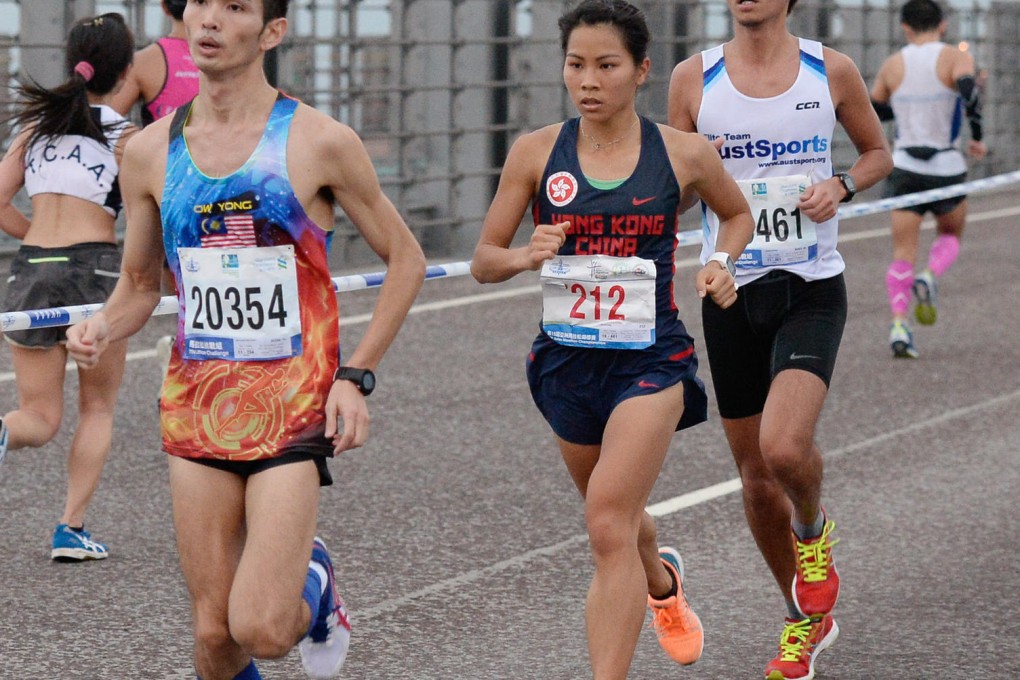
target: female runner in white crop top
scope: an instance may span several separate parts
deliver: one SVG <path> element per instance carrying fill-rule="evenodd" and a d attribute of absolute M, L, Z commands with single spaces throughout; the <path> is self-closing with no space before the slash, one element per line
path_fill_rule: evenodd
<path fill-rule="evenodd" d="M 133 36 L 119 13 L 79 20 L 70 32 L 65 55 L 68 80 L 52 90 L 33 85 L 21 87 L 22 107 L 14 120 L 21 130 L 0 164 L 0 228 L 23 242 L 12 266 L 3 304 L 5 312 L 104 302 L 118 278 L 121 260 L 113 226 L 121 204 L 117 175 L 125 140 L 136 130 L 107 104 L 130 70 L 133 54 Z M 51 557 L 62 562 L 107 558 L 109 550 L 84 531 L 84 516 L 97 485 L 111 446 L 114 404 L 124 369 L 126 341 L 103 355 L 101 370 L 79 373 L 79 422 L 68 456 L 68 487 L 65 507 L 53 535 Z M 63 392 L 66 358 L 64 327 L 7 332 L 17 382 L 18 406 L 0 418 L 0 465 L 9 450 L 42 446 L 55 437 L 63 415 Z M 22 186 L 31 198 L 31 221 L 10 204 Z M 7 474 L 18 474 L 10 465 Z"/>

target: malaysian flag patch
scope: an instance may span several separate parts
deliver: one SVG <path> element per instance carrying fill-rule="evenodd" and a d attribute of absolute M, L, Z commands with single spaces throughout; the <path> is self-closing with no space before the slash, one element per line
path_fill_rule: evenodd
<path fill-rule="evenodd" d="M 201 225 L 200 239 L 202 247 L 241 247 L 257 245 L 254 228 L 254 219 L 250 213 L 240 213 L 206 218 Z"/>

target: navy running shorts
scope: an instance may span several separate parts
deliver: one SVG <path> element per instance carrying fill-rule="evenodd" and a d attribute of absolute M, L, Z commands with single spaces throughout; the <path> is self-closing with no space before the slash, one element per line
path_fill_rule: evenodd
<path fill-rule="evenodd" d="M 720 415 L 728 419 L 749 417 L 763 412 L 771 382 L 778 373 L 787 369 L 801 369 L 815 374 L 829 387 L 847 315 L 847 294 L 843 275 L 809 282 L 790 272 L 776 270 L 740 288 L 737 301 L 727 309 L 721 309 L 709 298 L 703 299 L 702 314 L 708 357 Z"/>
<path fill-rule="evenodd" d="M 526 370 L 530 389 L 536 405 L 557 436 L 568 442 L 581 445 L 596 445 L 601 443 L 606 425 L 613 410 L 626 399 L 655 393 L 683 381 L 684 387 L 684 410 L 675 430 L 684 429 L 707 420 L 707 397 L 703 383 L 697 376 L 698 362 L 692 339 L 684 332 L 672 338 L 660 339 L 651 347 L 640 350 L 617 350 L 569 347 L 557 344 L 544 334 L 538 336 L 527 361 Z"/>
<path fill-rule="evenodd" d="M 965 182 L 967 173 L 951 176 L 939 176 L 920 174 L 895 167 L 884 183 L 882 197 L 889 198 L 928 190 L 956 185 Z M 967 196 L 962 195 L 899 209 L 913 212 L 923 216 L 928 211 L 937 216 L 947 214 L 957 207 Z"/>
<path fill-rule="evenodd" d="M 333 480 L 327 464 L 327 457 L 319 451 L 314 452 L 306 450 L 294 449 L 275 457 L 248 461 L 227 460 L 212 458 L 184 458 L 190 461 L 238 475 L 246 480 L 250 476 L 274 467 L 311 460 L 315 463 L 319 476 L 321 486 L 329 486 L 333 484 Z"/>
<path fill-rule="evenodd" d="M 12 262 L 3 304 L 4 311 L 25 311 L 105 302 L 113 290 L 120 276 L 121 255 L 117 245 L 111 243 L 91 242 L 58 248 L 46 248 L 22 245 Z M 8 342 L 21 347 L 45 349 L 66 342 L 66 327 L 49 327 L 8 332 L 4 335 Z"/>

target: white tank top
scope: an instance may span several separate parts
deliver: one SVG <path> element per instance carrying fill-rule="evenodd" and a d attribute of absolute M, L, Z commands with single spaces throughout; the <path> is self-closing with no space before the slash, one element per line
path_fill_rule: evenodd
<path fill-rule="evenodd" d="M 52 193 L 72 196 L 92 202 L 102 207 L 113 216 L 117 215 L 122 205 L 118 181 L 119 168 L 114 153 L 114 149 L 127 124 L 126 119 L 106 105 L 91 107 L 91 112 L 107 130 L 109 149 L 93 139 L 79 135 L 66 135 L 38 140 L 25 156 L 25 190 L 30 197 L 42 193 Z"/>
<path fill-rule="evenodd" d="M 722 136 L 724 143 L 721 152 L 725 169 L 738 181 L 805 174 L 810 184 L 832 177 L 831 149 L 836 117 L 828 85 L 821 43 L 800 38 L 800 69 L 795 82 L 787 91 L 770 98 L 752 98 L 738 91 L 727 76 L 722 45 L 703 52 L 703 95 L 697 121 L 697 131 L 712 141 Z M 758 236 L 738 262 L 737 283 L 742 286 L 775 269 L 791 271 L 808 281 L 834 277 L 845 269 L 844 261 L 836 249 L 838 220 L 834 218 L 813 226 L 813 243 L 806 242 L 801 256 L 774 258 L 748 257 L 754 246 L 761 246 Z M 719 222 L 715 214 L 702 203 L 703 248 L 701 258 L 703 264 L 714 251 Z M 760 216 L 752 203 L 752 214 L 761 232 Z M 788 214 L 783 221 L 788 229 L 792 218 Z M 744 191 L 756 191 L 760 183 Z"/>
<path fill-rule="evenodd" d="M 904 64 L 904 75 L 901 85 L 891 94 L 890 101 L 895 117 L 895 137 L 893 158 L 895 167 L 922 174 L 938 176 L 951 176 L 965 173 L 967 169 L 966 160 L 960 150 L 960 136 L 964 115 L 962 100 L 956 91 L 946 86 L 937 76 L 936 63 L 941 52 L 947 46 L 941 42 L 930 42 L 919 45 L 907 45 L 901 51 Z M 905 151 L 906 147 L 926 147 L 942 150 L 927 160 L 912 157 Z"/>

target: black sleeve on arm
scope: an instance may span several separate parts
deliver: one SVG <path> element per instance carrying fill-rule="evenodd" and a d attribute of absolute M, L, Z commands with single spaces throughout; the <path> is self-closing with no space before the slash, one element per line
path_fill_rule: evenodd
<path fill-rule="evenodd" d="M 878 116 L 880 121 L 884 122 L 894 120 L 894 114 L 891 105 L 887 102 L 879 102 L 873 99 L 872 98 L 871 103 Z"/>
<path fill-rule="evenodd" d="M 981 92 L 973 75 L 965 75 L 955 82 L 964 104 L 973 141 L 981 141 L 983 136 L 982 121 L 982 111 Z"/>

